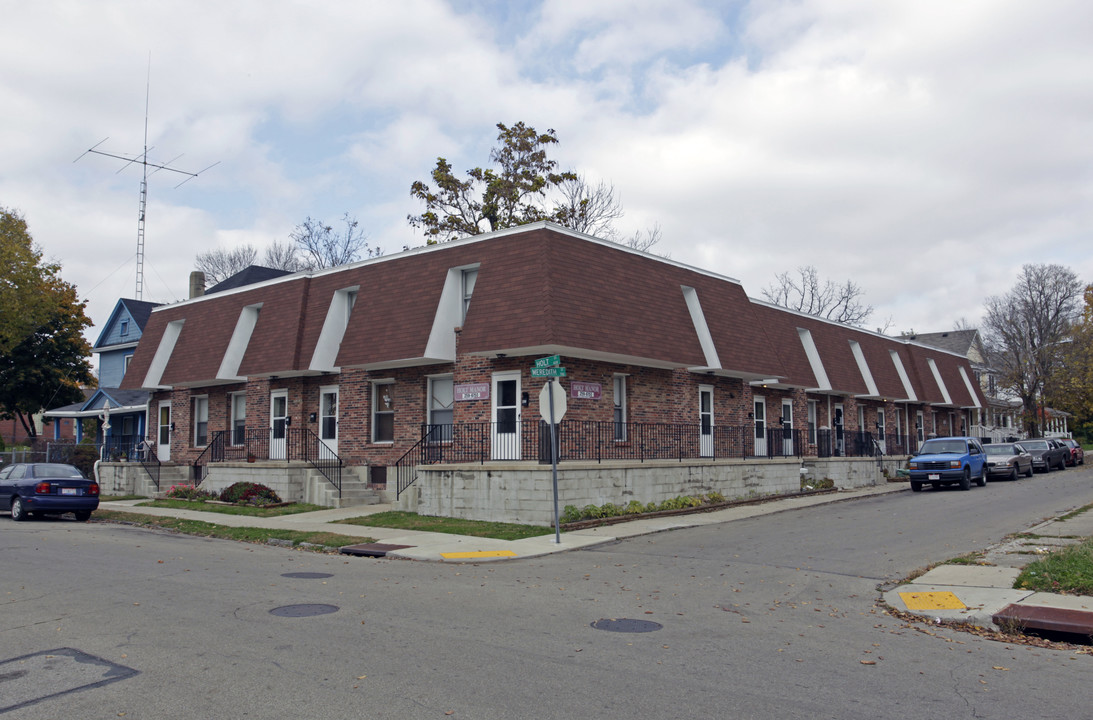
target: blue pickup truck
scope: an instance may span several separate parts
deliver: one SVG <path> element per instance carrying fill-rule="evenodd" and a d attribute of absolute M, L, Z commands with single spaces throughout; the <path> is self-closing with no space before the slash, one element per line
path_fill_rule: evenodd
<path fill-rule="evenodd" d="M 944 484 L 958 484 L 962 490 L 969 490 L 973 478 L 981 488 L 987 484 L 987 465 L 986 454 L 978 439 L 969 437 L 944 437 L 930 439 L 924 442 L 916 455 L 909 460 L 908 467 L 912 492 L 921 491 L 924 483 L 931 483 L 935 489 Z"/>

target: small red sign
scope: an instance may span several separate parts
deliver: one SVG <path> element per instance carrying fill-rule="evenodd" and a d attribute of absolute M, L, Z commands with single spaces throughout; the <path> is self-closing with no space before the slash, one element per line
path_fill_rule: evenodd
<path fill-rule="evenodd" d="M 597 400 L 601 398 L 602 394 L 602 385 L 599 383 L 571 382 L 571 397 L 578 399 L 592 399 Z"/>
<path fill-rule="evenodd" d="M 477 384 L 470 384 L 454 385 L 454 401 L 469 401 L 490 399 L 490 387 L 489 383 L 479 383 Z"/>

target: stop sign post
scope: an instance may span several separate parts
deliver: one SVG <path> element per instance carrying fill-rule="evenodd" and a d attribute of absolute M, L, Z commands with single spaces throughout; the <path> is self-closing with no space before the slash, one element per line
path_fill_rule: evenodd
<path fill-rule="evenodd" d="M 560 356 L 554 355 L 536 360 L 532 372 L 532 377 L 549 377 L 539 395 L 541 416 L 549 425 L 552 468 L 552 477 L 556 544 L 560 544 L 560 532 L 558 502 L 557 459 L 557 424 L 563 417 L 567 409 L 566 395 L 557 378 L 565 376 L 565 368 L 560 367 Z"/>

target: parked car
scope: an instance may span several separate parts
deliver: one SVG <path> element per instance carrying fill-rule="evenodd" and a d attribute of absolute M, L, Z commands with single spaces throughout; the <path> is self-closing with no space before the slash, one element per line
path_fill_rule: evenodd
<path fill-rule="evenodd" d="M 71 465 L 55 463 L 19 463 L 0 468 L 0 508 L 6 503 L 14 520 L 23 522 L 27 517 L 72 512 L 78 521 L 86 521 L 98 507 L 100 489 L 97 483 L 85 477 L 79 469 Z"/>
<path fill-rule="evenodd" d="M 1057 441 L 1050 438 L 1024 440 L 1020 443 L 1032 457 L 1034 470 L 1048 472 L 1054 469 L 1066 469 L 1066 456 L 1070 451 Z"/>
<path fill-rule="evenodd" d="M 945 484 L 958 484 L 962 490 L 970 489 L 972 478 L 982 487 L 986 485 L 988 472 L 986 454 L 978 439 L 969 437 L 945 437 L 930 439 L 924 442 L 916 455 L 909 460 L 908 465 L 911 489 L 916 492 L 921 491 L 923 483 L 928 482 L 936 489 Z"/>
<path fill-rule="evenodd" d="M 984 445 L 987 456 L 987 466 L 989 478 L 1002 477 L 1016 481 L 1023 474 L 1026 478 L 1034 475 L 1032 457 L 1019 443 L 1001 443 Z"/>
<path fill-rule="evenodd" d="M 1069 449 L 1070 455 L 1067 464 L 1074 466 L 1084 464 L 1084 450 L 1078 442 L 1072 439 L 1062 439 L 1061 442 Z"/>

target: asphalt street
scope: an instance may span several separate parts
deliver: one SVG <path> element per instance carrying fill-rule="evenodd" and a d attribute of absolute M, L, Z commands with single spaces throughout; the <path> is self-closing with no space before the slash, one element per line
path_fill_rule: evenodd
<path fill-rule="evenodd" d="M 1093 473 L 1080 469 L 970 490 L 895 494 L 644 536 L 583 550 L 505 563 L 451 565 L 392 559 L 351 558 L 168 534 L 121 526 L 54 521 L 17 524 L 0 518 L 0 713 L 7 718 L 383 718 L 646 717 L 671 718 L 1084 717 L 1093 695 L 1088 688 L 1089 654 L 1002 643 L 890 616 L 879 602 L 880 592 L 919 567 L 991 545 L 1052 515 L 1093 502 Z M 649 632 L 611 632 L 600 626 Z"/>

